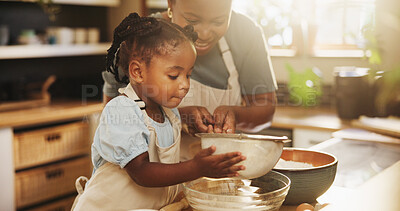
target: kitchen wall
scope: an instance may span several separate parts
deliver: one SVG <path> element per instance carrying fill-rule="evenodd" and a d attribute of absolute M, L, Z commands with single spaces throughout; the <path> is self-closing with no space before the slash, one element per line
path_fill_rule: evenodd
<path fill-rule="evenodd" d="M 382 49 L 383 65 L 382 63 L 383 68 L 387 69 L 391 69 L 395 66 L 400 67 L 400 61 L 399 57 L 400 53 L 400 0 L 377 0 L 377 37 Z"/>

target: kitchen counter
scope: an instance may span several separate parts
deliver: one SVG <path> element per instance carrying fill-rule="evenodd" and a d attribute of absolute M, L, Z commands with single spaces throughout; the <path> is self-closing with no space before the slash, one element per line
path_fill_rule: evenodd
<path fill-rule="evenodd" d="M 400 161 L 397 162 L 362 185 L 355 190 L 346 195 L 348 197 L 342 197 L 341 200 L 335 202 L 330 204 L 326 207 L 320 210 L 323 211 L 334 211 L 338 210 L 347 211 L 353 210 L 372 211 L 382 210 L 383 211 L 396 211 L 400 210 L 400 202 L 399 198 L 400 194 Z"/>
<path fill-rule="evenodd" d="M 346 128 L 350 127 L 350 121 L 340 119 L 337 115 L 336 110 L 331 108 L 317 107 L 306 108 L 302 107 L 287 107 L 277 106 L 275 112 L 271 127 L 291 129 L 294 128 L 317 129 L 335 131 Z"/>
<path fill-rule="evenodd" d="M 334 183 L 328 191 L 316 200 L 321 204 L 330 204 L 326 208 L 320 209 L 324 211 L 345 210 L 354 210 L 373 211 L 377 210 L 394 211 L 400 210 L 400 201 L 397 199 L 400 194 L 400 144 L 388 144 L 376 142 L 341 139 L 333 138 L 310 148 L 314 150 L 324 151 L 335 155 L 338 159 L 338 167 L 336 177 Z M 282 206 L 280 211 L 295 211 L 297 206 Z"/>

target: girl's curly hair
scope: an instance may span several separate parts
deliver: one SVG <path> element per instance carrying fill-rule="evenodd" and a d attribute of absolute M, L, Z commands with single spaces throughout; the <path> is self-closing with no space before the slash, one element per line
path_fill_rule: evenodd
<path fill-rule="evenodd" d="M 164 20 L 150 17 L 141 17 L 136 13 L 131 13 L 115 28 L 114 32 L 112 45 L 108 50 L 106 65 L 106 70 L 114 74 L 116 81 L 123 83 L 129 83 L 128 73 L 130 60 L 134 58 L 144 60 L 148 66 L 153 55 L 166 55 L 182 42 L 190 42 L 193 44 L 197 39 L 197 34 L 191 25 L 182 28 L 176 24 L 168 22 Z M 121 76 L 120 68 L 123 71 Z"/>

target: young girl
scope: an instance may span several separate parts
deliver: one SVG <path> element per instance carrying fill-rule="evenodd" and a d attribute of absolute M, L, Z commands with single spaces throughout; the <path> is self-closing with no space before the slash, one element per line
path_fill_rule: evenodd
<path fill-rule="evenodd" d="M 107 63 L 107 69 L 115 74 L 116 80 L 128 82 L 127 88 L 120 89 L 121 95 L 116 97 L 107 104 L 102 113 L 100 123 L 96 131 L 92 148 L 92 159 L 94 166 L 94 172 L 87 184 L 84 191 L 80 189 L 80 193 L 75 201 L 73 210 L 126 210 L 142 208 L 148 208 L 159 209 L 173 201 L 178 191 L 177 184 L 204 176 L 217 178 L 237 176 L 244 167 L 236 164 L 245 159 L 238 151 L 221 155 L 212 155 L 215 151 L 215 146 L 202 150 L 191 160 L 179 163 L 179 153 L 181 124 L 179 114 L 176 108 L 188 91 L 190 84 L 189 78 L 196 58 L 196 52 L 193 42 L 197 39 L 197 35 L 189 25 L 183 29 L 174 24 L 148 17 L 140 17 L 135 13 L 126 17 L 115 30 L 113 43 L 108 52 Z M 123 77 L 118 74 L 118 67 L 124 71 Z"/>

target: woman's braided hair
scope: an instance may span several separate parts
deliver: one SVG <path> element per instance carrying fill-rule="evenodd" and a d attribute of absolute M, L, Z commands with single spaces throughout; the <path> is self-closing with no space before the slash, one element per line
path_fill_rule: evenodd
<path fill-rule="evenodd" d="M 155 55 L 165 55 L 173 51 L 176 46 L 183 42 L 188 41 L 193 44 L 197 40 L 197 35 L 192 26 L 189 25 L 183 28 L 173 23 L 168 22 L 164 20 L 150 17 L 141 17 L 136 13 L 131 13 L 115 28 L 112 45 L 108 50 L 106 65 L 106 70 L 114 74 L 115 78 L 118 82 L 127 83 L 129 82 L 128 74 L 129 70 L 129 63 L 133 58 L 142 60 L 146 62 L 146 66 L 150 64 L 151 58 Z M 123 71 L 123 75 L 120 75 L 119 68 Z"/>

